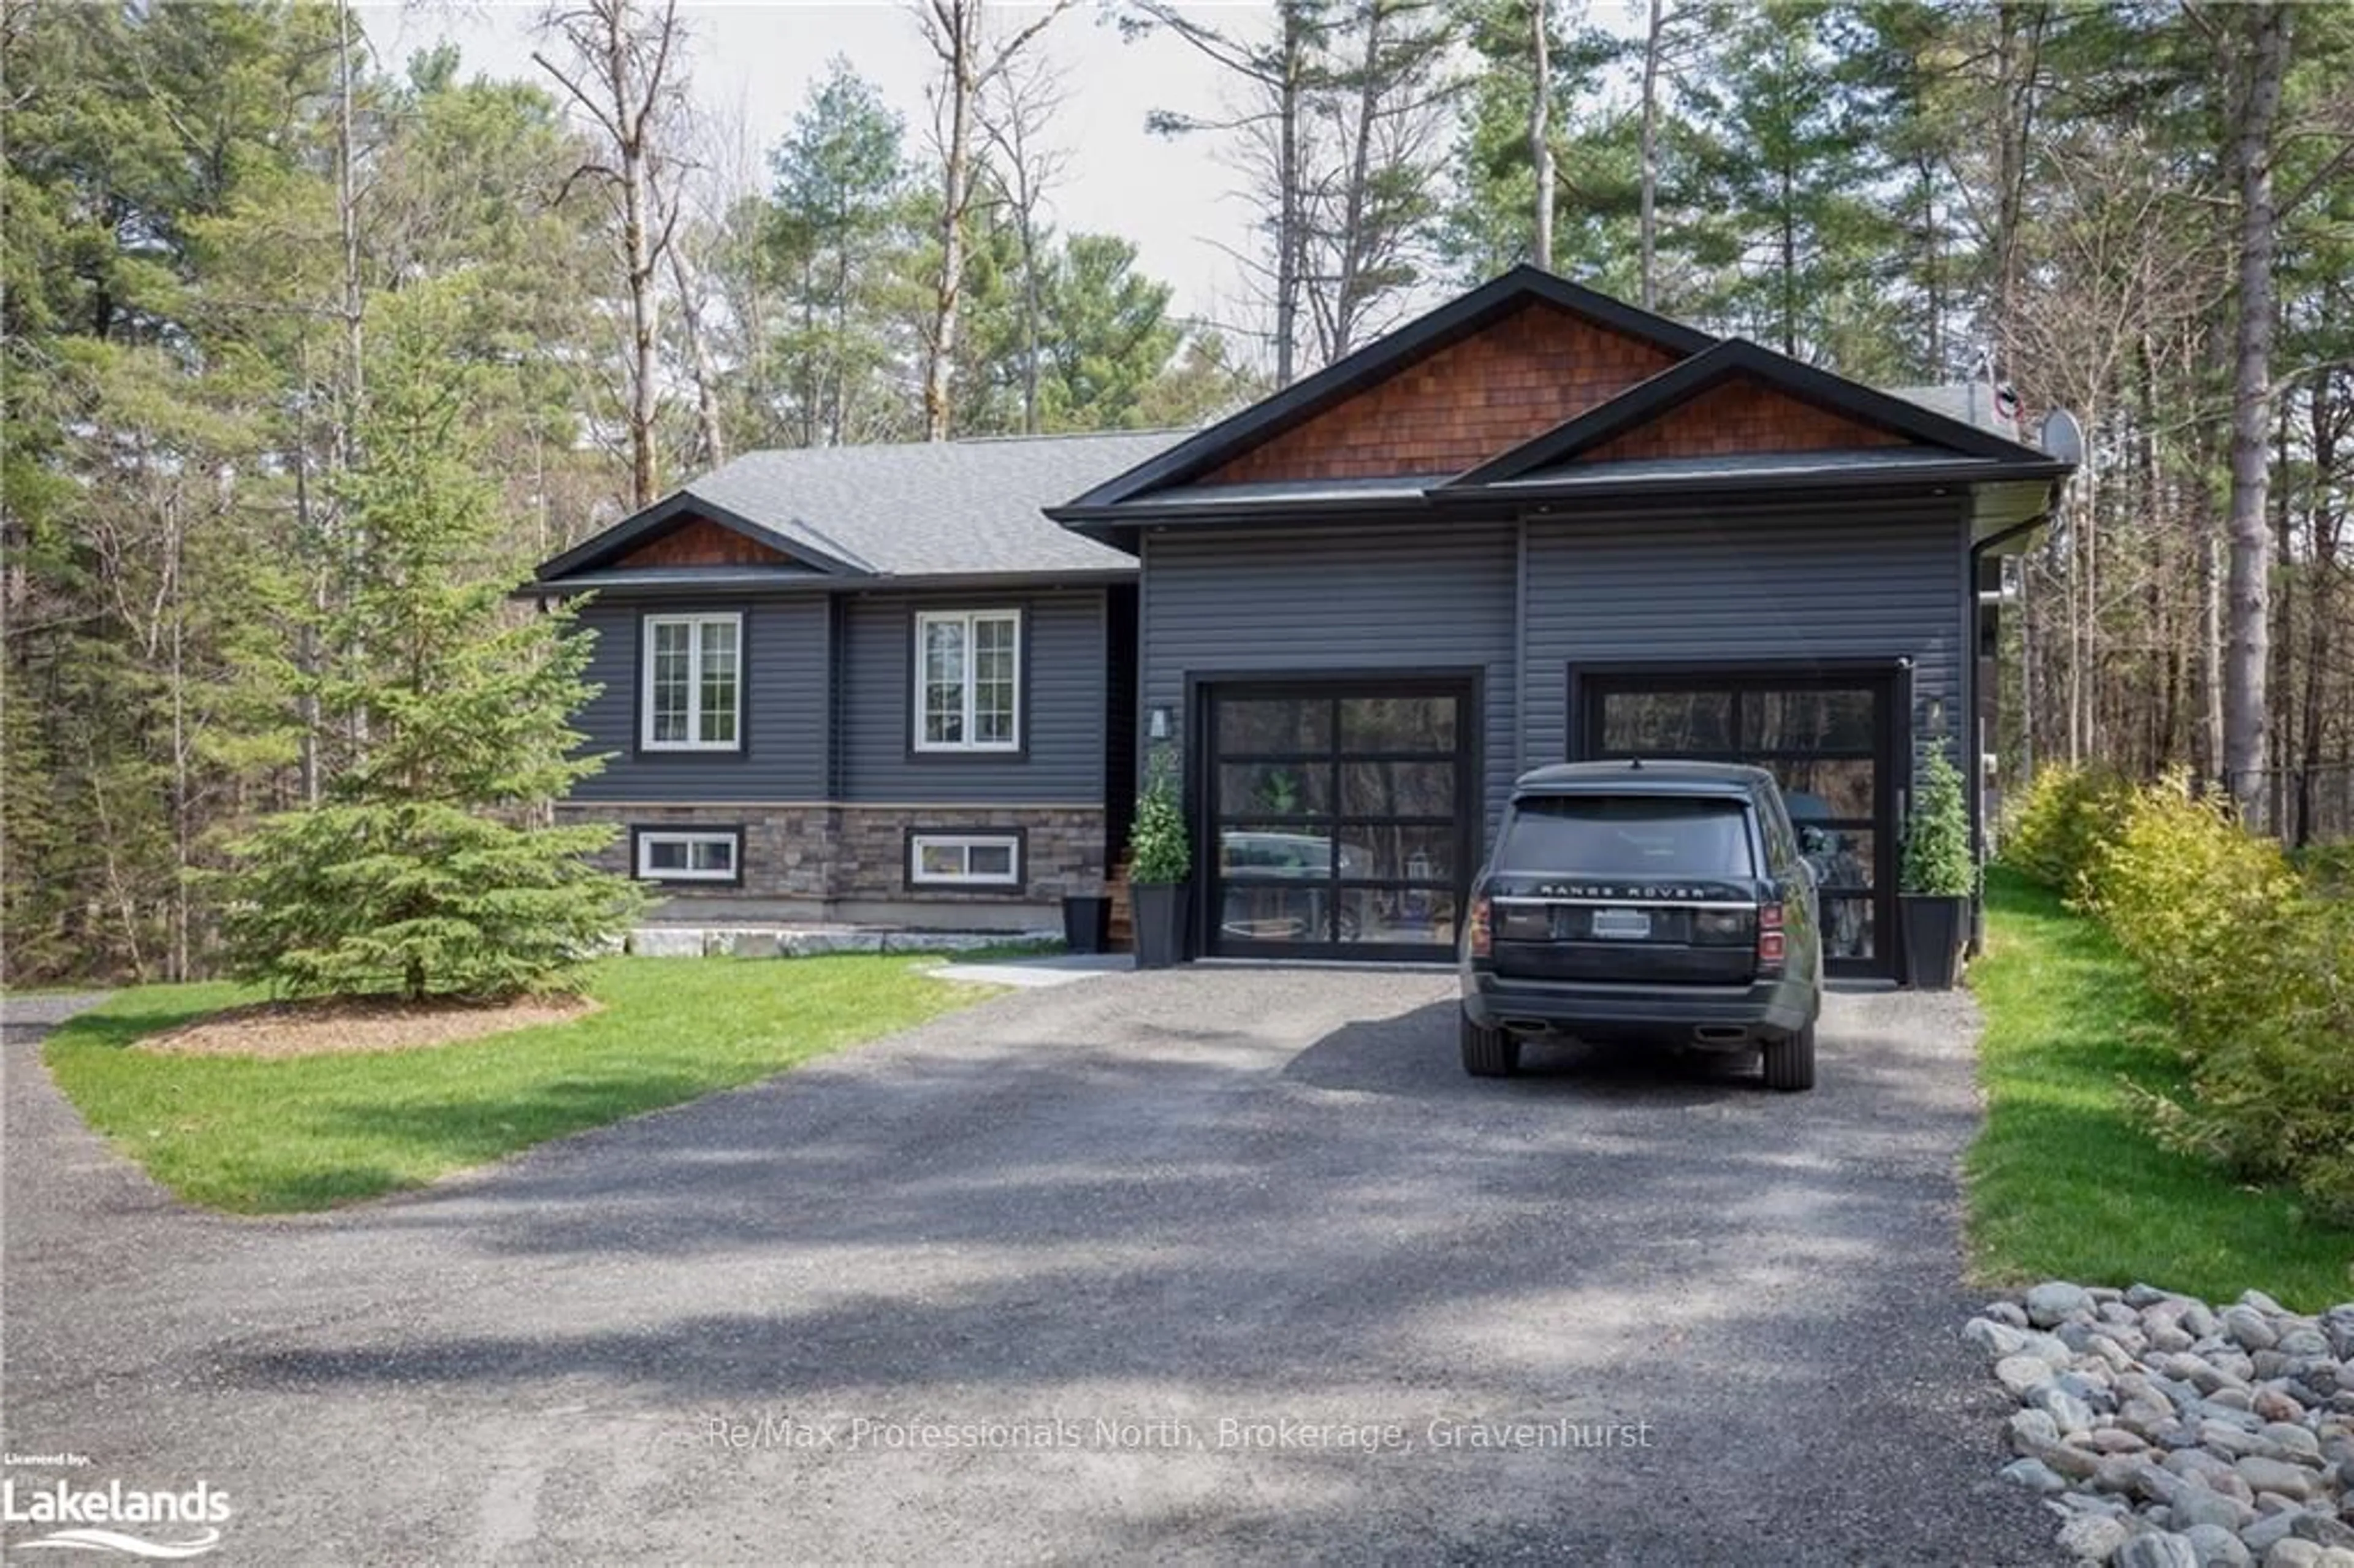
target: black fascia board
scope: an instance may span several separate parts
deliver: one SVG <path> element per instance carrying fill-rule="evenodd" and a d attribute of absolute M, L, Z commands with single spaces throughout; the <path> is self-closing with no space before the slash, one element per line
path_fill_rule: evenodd
<path fill-rule="evenodd" d="M 1310 504 L 1267 497 L 1213 510 L 1195 505 L 1158 508 L 1142 502 L 1099 508 L 1064 507 L 1055 511 L 1075 531 L 1134 552 L 1134 536 L 1141 528 L 1176 529 L 1254 524 L 1316 524 L 1367 521 L 1391 522 L 1447 515 L 1507 519 L 1529 513 L 1558 511 L 1588 500 L 1640 503 L 1767 492 L 1785 501 L 1967 489 L 1991 482 L 2065 478 L 2073 465 L 2040 455 L 2031 461 L 2003 462 L 1972 459 L 1871 469 L 1721 472 L 1581 479 L 1554 485 L 1539 482 L 1459 489 L 1435 486 L 1417 496 L 1348 502 L 1320 498 Z"/>

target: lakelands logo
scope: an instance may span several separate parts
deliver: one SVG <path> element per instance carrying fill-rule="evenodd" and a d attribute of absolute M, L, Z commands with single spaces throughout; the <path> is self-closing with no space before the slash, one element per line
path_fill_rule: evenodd
<path fill-rule="evenodd" d="M 36 1538 L 10 1542 L 14 1550 L 50 1549 L 108 1552 L 154 1561 L 198 1557 L 218 1547 L 232 1510 L 228 1494 L 201 1480 L 185 1490 L 127 1489 L 119 1478 L 102 1486 L 80 1486 L 65 1481 L 22 1486 L 14 1478 L 0 1482 L 0 1522 L 12 1531 L 22 1525 L 62 1526 Z"/>

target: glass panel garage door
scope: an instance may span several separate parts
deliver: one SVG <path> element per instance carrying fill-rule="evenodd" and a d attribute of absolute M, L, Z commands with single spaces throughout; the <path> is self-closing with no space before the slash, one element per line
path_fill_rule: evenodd
<path fill-rule="evenodd" d="M 1882 676 L 1703 675 L 1681 673 L 1586 676 L 1575 698 L 1582 712 L 1581 756 L 1681 758 L 1742 762 L 1765 768 L 1777 778 L 1821 891 L 1828 969 L 1854 975 L 1893 972 L 1896 865 L 1893 679 Z"/>
<path fill-rule="evenodd" d="M 1463 684 L 1427 682 L 1388 684 L 1220 685 L 1210 694 L 1209 727 L 1207 933 L 1209 951 L 1234 956 L 1428 959 L 1451 955 L 1465 884 L 1474 868 L 1469 834 L 1479 801 L 1470 773 L 1471 704 Z"/>

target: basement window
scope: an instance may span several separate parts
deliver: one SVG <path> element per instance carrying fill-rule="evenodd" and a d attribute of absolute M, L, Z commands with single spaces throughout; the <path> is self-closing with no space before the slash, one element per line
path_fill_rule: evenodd
<path fill-rule="evenodd" d="M 657 882 L 741 883 L 741 830 L 663 830 L 639 829 L 633 831 L 635 872 L 640 879 Z"/>
<path fill-rule="evenodd" d="M 919 832 L 910 835 L 908 883 L 914 886 L 1018 887 L 1021 884 L 1021 840 L 1018 834 L 935 833 Z"/>

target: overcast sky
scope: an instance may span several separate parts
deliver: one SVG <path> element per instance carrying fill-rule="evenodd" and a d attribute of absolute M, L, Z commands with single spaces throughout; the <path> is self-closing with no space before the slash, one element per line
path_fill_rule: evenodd
<path fill-rule="evenodd" d="M 1227 90 L 1217 69 L 1181 40 L 1161 33 L 1129 43 L 1089 5 L 1062 16 L 1034 45 L 1060 66 L 1068 95 L 1050 139 L 1070 154 L 1065 182 L 1050 197 L 1061 228 L 1119 234 L 1138 243 L 1143 270 L 1175 285 L 1181 313 L 1214 321 L 1240 311 L 1241 277 L 1225 251 L 1247 248 L 1248 209 L 1230 193 L 1236 177 L 1214 157 L 1214 140 L 1206 135 L 1172 141 L 1144 132 L 1145 113 L 1153 107 L 1214 111 Z M 751 146 L 761 158 L 777 143 L 831 57 L 843 54 L 907 120 L 911 154 L 924 146 L 930 122 L 924 92 L 935 62 L 905 6 L 885 3 L 780 4 L 682 4 L 692 28 L 692 87 L 698 105 L 725 118 L 740 108 Z M 369 36 L 386 65 L 395 69 L 440 37 L 455 42 L 472 70 L 548 81 L 530 58 L 538 4 L 386 5 L 360 8 Z M 1267 6 L 1246 3 L 1211 6 L 1223 28 L 1240 34 L 1267 26 Z M 1009 3 L 998 7 L 1010 24 L 1037 8 Z"/>

